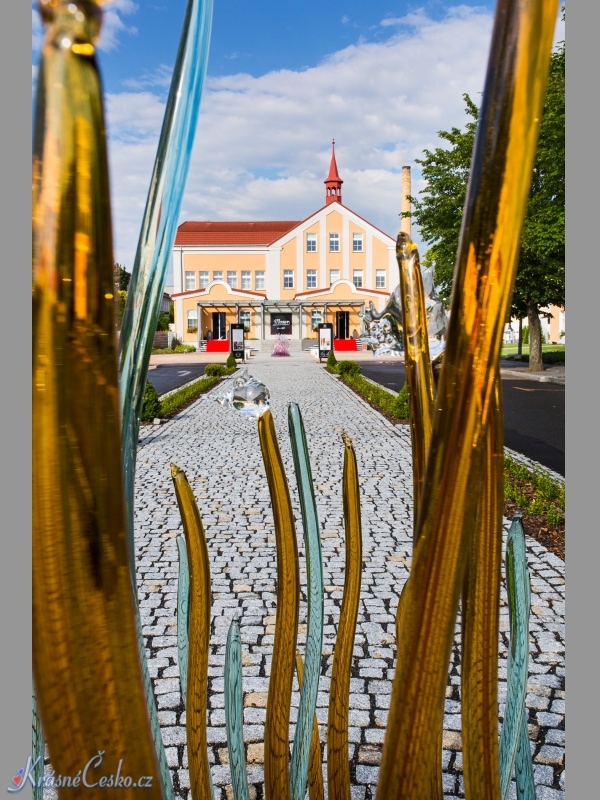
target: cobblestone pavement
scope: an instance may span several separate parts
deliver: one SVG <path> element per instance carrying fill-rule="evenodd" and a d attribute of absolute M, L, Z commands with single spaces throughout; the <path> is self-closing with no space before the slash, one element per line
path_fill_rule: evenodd
<path fill-rule="evenodd" d="M 177 798 L 190 798 L 184 709 L 179 689 L 176 634 L 177 551 L 176 538 L 182 527 L 169 470 L 171 461 L 184 469 L 197 500 L 207 534 L 212 578 L 212 628 L 209 667 L 209 705 L 208 738 L 216 799 L 232 798 L 226 743 L 223 676 L 226 636 L 235 610 L 240 612 L 243 655 L 244 730 L 252 798 L 262 799 L 264 723 L 276 608 L 276 559 L 272 512 L 255 422 L 205 396 L 166 424 L 141 428 L 137 466 L 135 516 L 138 587 L 143 628 L 165 745 Z M 350 746 L 352 799 L 374 798 L 394 672 L 396 607 L 411 564 L 412 497 L 411 452 L 408 426 L 393 426 L 306 354 L 280 359 L 259 353 L 248 366 L 249 372 L 267 385 L 297 520 L 300 516 L 287 423 L 287 406 L 292 400 L 299 404 L 306 428 L 322 534 L 325 586 L 324 653 L 317 712 L 322 742 L 326 739 L 327 708 L 333 648 L 344 583 L 344 549 L 341 482 L 343 457 L 342 430 L 353 439 L 360 474 L 364 562 L 350 701 Z M 564 799 L 564 749 L 565 743 L 564 562 L 531 539 L 526 539 L 532 584 L 532 611 L 530 627 L 530 666 L 527 701 L 538 800 Z M 456 640 L 449 672 L 443 742 L 444 798 L 464 798 L 461 744 L 459 649 Z M 504 710 L 507 648 L 509 624 L 504 588 L 501 613 L 500 719 Z M 306 576 L 301 529 L 297 526 L 303 586 Z M 306 602 L 301 603 L 300 644 L 306 629 Z M 227 383 L 213 389 L 212 398 L 227 391 Z"/>

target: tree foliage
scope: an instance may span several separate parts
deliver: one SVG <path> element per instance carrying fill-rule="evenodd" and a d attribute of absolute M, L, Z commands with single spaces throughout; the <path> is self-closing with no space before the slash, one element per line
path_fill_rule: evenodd
<path fill-rule="evenodd" d="M 519 318 L 528 317 L 531 338 L 530 369 L 541 369 L 541 329 L 539 318 L 541 309 L 550 305 L 565 306 L 565 45 L 562 41 L 552 54 L 546 94 L 526 215 L 523 225 L 518 266 L 510 314 Z M 412 215 L 428 248 L 422 262 L 427 265 L 435 263 L 435 279 L 439 294 L 447 304 L 450 297 L 461 224 L 479 110 L 469 96 L 464 94 L 466 113 L 470 119 L 463 130 L 455 128 L 437 133 L 449 146 L 424 151 L 424 158 L 415 160 L 421 165 L 426 187 L 420 198 L 411 197 Z"/>
<path fill-rule="evenodd" d="M 424 158 L 415 160 L 422 168 L 422 176 L 426 183 L 426 187 L 420 198 L 411 197 L 412 210 L 411 215 L 419 227 L 423 241 L 429 245 L 423 259 L 424 266 L 429 266 L 435 262 L 435 283 L 440 296 L 447 304 L 450 297 L 464 205 L 477 124 L 478 108 L 468 95 L 463 94 L 467 113 L 473 120 L 467 122 L 464 130 L 454 127 L 449 131 L 439 131 L 438 136 L 448 143 L 450 147 L 438 147 L 433 150 L 424 149 Z"/>
<path fill-rule="evenodd" d="M 131 277 L 131 274 L 127 272 L 123 266 L 119 264 L 115 263 L 113 271 L 114 281 L 115 287 L 117 291 L 127 291 Z"/>

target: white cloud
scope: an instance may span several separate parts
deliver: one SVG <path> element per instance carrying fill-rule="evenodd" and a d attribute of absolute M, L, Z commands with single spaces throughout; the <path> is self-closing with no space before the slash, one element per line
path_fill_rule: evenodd
<path fill-rule="evenodd" d="M 360 43 L 335 53 L 316 66 L 301 71 L 277 70 L 257 78 L 244 74 L 207 79 L 188 178 L 182 201 L 180 221 L 195 219 L 303 219 L 321 207 L 325 200 L 324 181 L 329 165 L 332 138 L 336 139 L 336 157 L 343 183 L 344 204 L 394 237 L 399 226 L 402 165 L 412 165 L 412 194 L 417 194 L 424 186 L 416 160 L 425 149 L 441 145 L 437 131 L 465 124 L 463 92 L 480 102 L 493 18 L 486 10 L 462 8 L 439 22 L 414 14 L 410 25 L 403 24 L 383 43 Z M 116 259 L 128 268 L 132 267 L 164 112 L 163 95 L 148 90 L 110 95 L 106 99 Z"/>
<path fill-rule="evenodd" d="M 137 34 L 137 29 L 133 26 L 129 26 L 123 21 L 122 17 L 134 14 L 138 9 L 138 5 L 132 0 L 110 0 L 103 9 L 103 20 L 98 43 L 98 49 L 101 51 L 110 51 L 114 49 L 118 46 L 121 34 L 126 33 L 133 35 Z"/>

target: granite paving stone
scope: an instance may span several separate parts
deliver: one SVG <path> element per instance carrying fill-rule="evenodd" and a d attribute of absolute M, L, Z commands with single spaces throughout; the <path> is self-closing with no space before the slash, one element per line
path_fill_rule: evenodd
<path fill-rule="evenodd" d="M 223 675 L 227 634 L 234 613 L 239 613 L 243 653 L 244 731 L 251 799 L 263 798 L 264 727 L 276 609 L 276 557 L 272 510 L 255 421 L 216 401 L 232 384 L 226 380 L 162 426 L 146 425 L 140 428 L 135 495 L 135 532 L 137 583 L 144 637 L 166 751 L 176 797 L 191 800 L 187 755 L 184 705 L 180 693 L 176 628 L 178 557 L 176 538 L 183 531 L 170 474 L 171 462 L 183 468 L 194 492 L 206 533 L 212 584 L 211 633 L 209 658 L 207 736 L 216 800 L 233 798 L 226 748 Z M 392 425 L 306 353 L 278 359 L 259 352 L 248 365 L 248 371 L 270 389 L 272 412 L 295 515 L 303 592 L 300 613 L 300 649 L 306 636 L 306 564 L 299 503 L 287 423 L 287 404 L 297 401 L 304 419 L 320 524 L 325 587 L 323 657 L 317 709 L 326 775 L 326 730 L 328 695 L 345 575 L 345 545 L 342 496 L 343 432 L 352 438 L 358 464 L 363 536 L 363 569 L 350 692 L 349 750 L 352 800 L 371 800 L 375 795 L 395 667 L 395 618 L 399 597 L 410 571 L 412 548 L 412 485 L 410 432 L 407 425 Z M 527 702 L 538 800 L 564 799 L 565 654 L 564 647 L 565 562 L 527 537 L 527 556 L 531 576 L 532 604 Z M 460 626 L 458 621 L 448 680 L 442 754 L 444 798 L 464 798 L 460 703 Z M 506 702 L 506 663 L 509 629 L 504 580 L 501 597 L 499 727 Z M 292 743 L 299 693 L 295 681 L 289 738 Z M 511 523 L 504 519 L 505 536 Z"/>

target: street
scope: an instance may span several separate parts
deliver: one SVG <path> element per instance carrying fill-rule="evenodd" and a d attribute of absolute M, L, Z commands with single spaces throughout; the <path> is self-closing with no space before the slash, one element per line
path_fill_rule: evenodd
<path fill-rule="evenodd" d="M 546 383 L 524 379 L 520 380 L 513 377 L 503 377 L 502 382 L 504 430 L 505 445 L 561 475 L 565 475 L 565 386 L 561 384 Z M 405 382 L 405 370 L 404 363 L 378 362 L 374 361 L 360 361 L 362 374 L 381 385 L 394 391 L 399 391 Z"/>
<path fill-rule="evenodd" d="M 564 476 L 565 470 L 565 384 L 544 383 L 532 380 L 504 377 L 502 381 L 503 395 L 504 441 L 507 447 Z M 148 371 L 148 378 L 160 396 L 201 376 L 204 372 L 205 364 L 191 362 L 184 364 L 160 364 Z M 374 359 L 360 362 L 362 374 L 389 389 L 398 392 L 405 382 L 405 368 L 403 362 L 378 361 Z"/>

